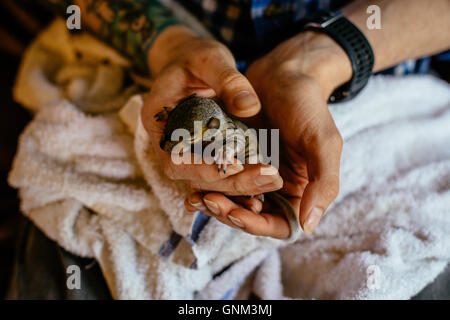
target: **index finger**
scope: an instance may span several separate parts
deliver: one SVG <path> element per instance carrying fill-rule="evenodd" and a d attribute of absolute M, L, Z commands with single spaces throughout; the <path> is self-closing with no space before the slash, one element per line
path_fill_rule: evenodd
<path fill-rule="evenodd" d="M 229 226 L 240 229 L 250 234 L 258 236 L 265 236 L 280 239 L 286 239 L 290 233 L 290 229 L 288 223 L 282 215 L 264 212 L 259 214 L 252 211 L 226 197 L 225 195 L 218 193 L 210 193 L 202 197 L 199 193 L 189 196 L 189 202 L 202 203 L 210 210 L 206 213 L 216 218 L 223 223 Z"/>

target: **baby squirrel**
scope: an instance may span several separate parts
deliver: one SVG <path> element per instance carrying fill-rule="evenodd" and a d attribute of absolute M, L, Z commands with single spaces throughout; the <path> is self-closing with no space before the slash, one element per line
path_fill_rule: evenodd
<path fill-rule="evenodd" d="M 244 132 L 250 133 L 253 131 L 247 131 L 248 127 L 242 122 L 227 115 L 223 110 L 213 99 L 201 97 L 194 94 L 180 101 L 174 109 L 170 110 L 166 107 L 160 112 L 155 115 L 156 121 L 167 121 L 160 143 L 160 147 L 164 150 L 170 152 L 181 141 L 172 141 L 172 133 L 177 129 L 186 129 L 189 133 L 190 139 L 181 140 L 183 151 L 191 150 L 192 146 L 198 142 L 202 143 L 202 148 L 211 143 L 215 144 L 214 162 L 218 165 L 218 170 L 226 171 L 227 164 L 233 163 L 234 157 L 241 159 L 238 155 L 243 155 L 245 159 L 245 163 L 261 163 L 256 135 L 252 135 L 254 139 L 245 136 Z M 289 201 L 277 192 L 271 192 L 265 194 L 271 201 L 280 207 L 290 226 L 290 235 L 287 241 L 292 242 L 298 239 L 300 232 L 300 227 L 298 218 L 293 209 Z M 194 125 L 195 120 L 202 124 L 200 127 Z M 215 141 L 218 136 L 224 140 L 221 141 Z M 231 129 L 226 134 L 227 129 Z M 252 140 L 257 143 L 251 143 Z"/>

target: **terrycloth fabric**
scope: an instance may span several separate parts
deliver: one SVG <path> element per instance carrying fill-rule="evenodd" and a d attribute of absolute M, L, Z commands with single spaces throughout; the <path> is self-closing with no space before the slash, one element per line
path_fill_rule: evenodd
<path fill-rule="evenodd" d="M 48 30 L 27 53 L 23 63 L 30 71 L 21 73 L 16 84 L 16 98 L 37 113 L 20 138 L 18 151 L 9 178 L 9 183 L 20 190 L 22 211 L 48 236 L 73 254 L 97 259 L 114 299 L 191 299 L 246 298 L 251 291 L 264 299 L 303 298 L 358 299 L 393 298 L 406 299 L 417 293 L 437 276 L 450 260 L 450 110 L 450 89 L 448 85 L 432 77 L 389 78 L 375 77 L 360 96 L 350 102 L 331 107 L 334 119 L 344 138 L 341 175 L 341 193 L 314 234 L 308 237 L 302 236 L 297 243 L 282 247 L 283 241 L 252 236 L 226 226 L 199 213 L 191 215 L 184 212 L 183 201 L 189 190 L 183 183 L 170 181 L 163 175 L 148 143 L 148 137 L 139 119 L 142 97 L 136 94 L 120 111 L 93 115 L 84 113 L 80 106 L 66 100 L 67 96 L 53 96 L 52 101 L 33 99 L 38 89 L 56 93 L 59 88 L 51 78 L 32 78 L 34 74 L 47 75 L 42 70 L 59 70 L 65 62 L 56 66 L 49 65 L 53 60 L 38 57 L 34 51 L 41 47 L 58 56 L 64 50 L 71 53 L 70 41 L 57 47 L 47 47 L 45 40 L 52 35 Z"/>

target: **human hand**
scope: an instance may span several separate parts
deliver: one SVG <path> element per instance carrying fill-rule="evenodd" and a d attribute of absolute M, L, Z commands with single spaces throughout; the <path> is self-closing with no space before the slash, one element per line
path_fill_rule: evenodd
<path fill-rule="evenodd" d="M 261 165 L 253 166 L 244 171 L 244 166 L 238 162 L 227 167 L 226 173 L 217 170 L 217 166 L 213 164 L 174 164 L 171 160 L 171 154 L 162 150 L 160 146 L 160 140 L 165 123 L 155 120 L 155 115 L 166 107 L 173 107 L 182 99 L 194 93 L 206 97 L 218 97 L 229 113 L 239 117 L 247 117 L 256 114 L 260 109 L 260 102 L 252 86 L 244 75 L 236 70 L 235 61 L 230 51 L 223 45 L 212 39 L 199 38 L 185 27 L 173 26 L 164 31 L 157 39 L 149 53 L 149 64 L 154 80 L 151 90 L 142 111 L 142 122 L 149 135 L 152 146 L 166 175 L 173 180 L 183 180 L 189 183 L 193 189 L 198 190 L 218 191 L 230 195 L 246 195 L 272 191 L 279 189 L 282 185 L 282 179 L 275 169 L 269 182 L 263 185 L 258 184 Z M 205 209 L 201 203 L 193 203 L 199 209 Z"/>
<path fill-rule="evenodd" d="M 342 140 L 328 109 L 327 101 L 333 89 L 350 79 L 352 71 L 350 63 L 344 51 L 327 36 L 310 32 L 306 32 L 281 44 L 271 52 L 251 65 L 246 75 L 255 89 L 262 103 L 262 111 L 250 123 L 251 127 L 280 128 L 280 171 L 285 183 L 281 191 L 288 199 L 299 216 L 301 225 L 305 232 L 310 235 L 317 226 L 325 211 L 338 194 L 340 157 L 342 148 Z M 188 204 L 203 202 L 209 209 L 208 215 L 214 208 L 216 218 L 227 225 L 239 228 L 251 234 L 279 238 L 287 238 L 290 232 L 288 224 L 282 215 L 275 214 L 277 210 L 265 202 L 262 214 L 255 210 L 247 210 L 249 204 L 235 201 L 219 193 L 200 194 L 194 192 L 185 204 L 189 210 L 195 209 Z"/>

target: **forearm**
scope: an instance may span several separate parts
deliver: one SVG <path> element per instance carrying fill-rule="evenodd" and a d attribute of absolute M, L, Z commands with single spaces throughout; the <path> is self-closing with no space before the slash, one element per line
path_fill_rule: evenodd
<path fill-rule="evenodd" d="M 450 0 L 435 0 L 431 1 L 413 0 L 357 0 L 342 9 L 343 14 L 359 28 L 367 38 L 374 52 L 375 59 L 374 72 L 388 68 L 406 60 L 427 56 L 444 51 L 450 47 Z M 351 79 L 352 75 L 352 69 L 349 58 L 342 48 L 331 38 L 327 35 L 312 31 L 303 32 L 279 45 L 269 56 L 272 61 L 271 65 L 283 65 L 288 72 L 293 69 L 315 79 L 321 86 L 324 99 L 327 99 L 333 90 Z M 368 30 L 367 20 L 371 14 L 366 13 L 368 6 L 377 4 L 381 10 L 381 29 Z"/>
<path fill-rule="evenodd" d="M 343 14 L 351 21 L 364 33 L 372 47 L 375 57 L 374 73 L 395 65 L 403 61 L 431 55 L 450 48 L 450 0 L 435 0 L 431 1 L 415 0 L 357 0 L 342 9 Z M 380 7 L 382 29 L 369 30 L 366 23 L 369 15 L 366 11 L 370 5 L 376 5 Z"/>
<path fill-rule="evenodd" d="M 144 71 L 146 70 L 147 62 L 147 54 L 155 39 L 160 34 L 162 30 L 169 26 L 177 23 L 171 12 L 160 4 L 157 0 L 114 1 L 94 0 L 40 0 L 44 4 L 54 8 L 61 14 L 65 14 L 65 9 L 71 4 L 79 5 L 82 15 L 81 22 L 82 29 L 87 28 L 98 37 L 130 58 L 136 67 Z"/>

